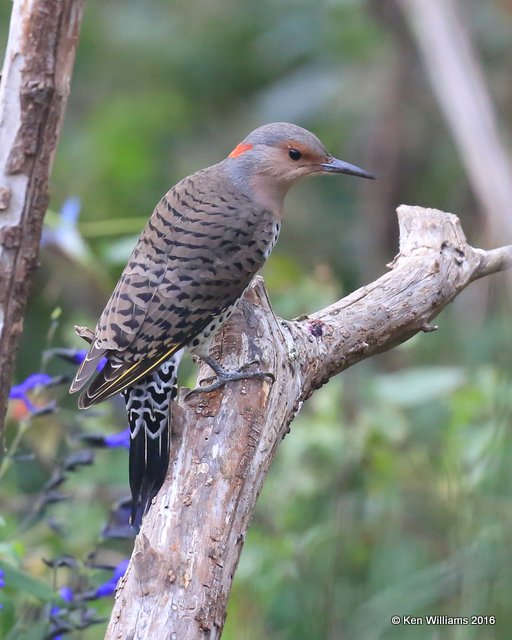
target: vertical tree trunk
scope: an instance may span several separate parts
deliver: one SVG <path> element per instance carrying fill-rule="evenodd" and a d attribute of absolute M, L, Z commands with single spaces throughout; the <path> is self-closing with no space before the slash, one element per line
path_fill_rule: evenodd
<path fill-rule="evenodd" d="M 38 266 L 38 250 L 43 220 L 48 203 L 48 183 L 70 88 L 70 81 L 78 39 L 84 0 L 14 0 L 8 41 L 0 86 L 0 430 L 3 425 L 17 342 L 23 326 L 23 319 L 29 288 L 31 272 Z"/>

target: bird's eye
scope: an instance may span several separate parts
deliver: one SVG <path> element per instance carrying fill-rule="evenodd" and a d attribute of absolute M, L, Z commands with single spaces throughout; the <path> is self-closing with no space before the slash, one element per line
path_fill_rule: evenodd
<path fill-rule="evenodd" d="M 302 157 L 302 153 L 298 150 L 296 149 L 290 149 L 288 153 L 289 156 L 291 160 L 297 161 Z"/>

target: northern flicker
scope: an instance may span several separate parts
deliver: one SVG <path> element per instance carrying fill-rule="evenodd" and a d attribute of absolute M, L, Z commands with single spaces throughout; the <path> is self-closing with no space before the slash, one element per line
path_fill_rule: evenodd
<path fill-rule="evenodd" d="M 170 437 L 170 402 L 177 394 L 177 370 L 185 348 L 205 360 L 217 375 L 217 387 L 226 382 L 262 374 L 258 372 L 226 372 L 207 354 L 213 335 L 230 315 L 251 280 L 268 258 L 279 236 L 285 195 L 296 181 L 308 175 L 336 173 L 373 178 L 370 174 L 356 166 L 334 158 L 314 134 L 298 126 L 286 123 L 275 123 L 262 126 L 251 132 L 223 161 L 184 178 L 168 191 L 155 207 L 93 332 L 89 332 L 90 348 L 70 388 L 72 394 L 90 382 L 77 402 L 82 410 L 119 392 L 124 396 L 131 433 L 129 471 L 132 500 L 132 522 L 138 524 L 163 483 L 168 468 Z M 108 360 L 99 372 L 97 366 L 102 357 Z"/>

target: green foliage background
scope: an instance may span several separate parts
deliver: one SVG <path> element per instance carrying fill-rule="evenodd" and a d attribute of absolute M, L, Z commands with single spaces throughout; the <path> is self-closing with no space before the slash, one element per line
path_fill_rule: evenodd
<path fill-rule="evenodd" d="M 386 177 L 384 186 L 343 178 L 320 178 L 297 187 L 288 197 L 284 232 L 264 274 L 276 312 L 288 318 L 317 309 L 380 274 L 397 249 L 394 206 L 406 202 L 458 212 L 473 246 L 490 246 L 483 219 L 420 64 L 395 17 L 383 16 L 382 3 L 359 0 L 263 0 L 256 2 L 181 0 L 92 0 L 87 5 L 68 110 L 54 169 L 48 227 L 59 228 L 59 209 L 68 197 L 77 196 L 83 205 L 78 226 L 83 244 L 67 235 L 62 245 L 44 245 L 18 357 L 16 382 L 41 368 L 41 353 L 49 346 L 81 346 L 73 331 L 74 323 L 93 326 L 154 203 L 180 177 L 223 158 L 249 130 L 267 121 L 290 120 L 314 130 L 334 154 Z M 497 276 L 475 284 L 440 316 L 438 333 L 417 336 L 407 344 L 344 373 L 309 400 L 282 445 L 260 499 L 236 577 L 224 635 L 225 640 L 275 640 L 397 638 L 508 639 L 512 622 L 512 499 L 512 409 L 510 300 L 504 276 Z M 112 501 L 128 493 L 125 451 L 98 451 L 95 466 L 78 471 L 65 484 L 72 499 L 49 507 L 44 517 L 27 518 L 59 458 L 80 447 L 78 432 L 113 432 L 126 426 L 120 404 L 102 407 L 94 418 L 83 418 L 63 388 L 55 391 L 60 412 L 21 424 L 12 417 L 8 425 L 8 444 L 25 428 L 19 452 L 36 457 L 9 464 L 1 481 L 0 557 L 20 570 L 18 588 L 14 576 L 1 593 L 0 637 L 43 637 L 47 590 L 86 579 L 94 585 L 106 579 L 101 570 L 54 574 L 40 560 L 68 552 L 83 561 L 98 542 L 103 557 L 114 564 L 129 553 L 129 544 L 98 541 Z M 508 0 L 464 3 L 485 67 L 486 77 L 504 125 L 509 126 L 512 103 L 510 84 L 512 5 Z M 497 623 L 485 626 L 392 627 L 393 614 L 494 615 Z M 10 3 L 0 4 L 0 45 L 6 41 Z M 103 638 L 104 624 L 66 637 Z M 47 525 L 49 516 L 63 524 L 67 535 L 59 536 Z M 51 361 L 49 371 L 72 374 L 72 367 Z M 182 383 L 193 385 L 193 367 L 187 363 Z M 100 601 L 97 614 L 108 616 L 112 601 Z"/>

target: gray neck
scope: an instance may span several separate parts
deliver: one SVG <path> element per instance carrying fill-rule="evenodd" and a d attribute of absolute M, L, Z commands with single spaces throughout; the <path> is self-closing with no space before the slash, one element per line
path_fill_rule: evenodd
<path fill-rule="evenodd" d="M 239 190 L 247 195 L 254 201 L 263 208 L 269 210 L 280 218 L 282 215 L 283 209 L 284 197 L 292 184 L 274 180 L 270 176 L 256 172 L 253 167 L 251 162 L 243 158 L 238 158 L 234 159 L 228 158 L 221 163 L 227 174 L 231 180 Z"/>

